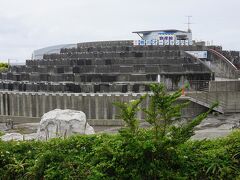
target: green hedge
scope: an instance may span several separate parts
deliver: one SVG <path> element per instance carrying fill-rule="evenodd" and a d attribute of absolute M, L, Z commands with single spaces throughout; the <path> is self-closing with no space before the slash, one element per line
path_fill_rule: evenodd
<path fill-rule="evenodd" d="M 111 135 L 104 134 L 75 136 L 67 139 L 54 139 L 47 142 L 37 142 L 33 141 L 17 142 L 4 142 L 0 141 L 0 179 L 96 179 L 240 179 L 240 130 L 236 131 L 229 136 L 225 138 L 213 140 L 193 141 L 189 141 L 179 146 L 174 148 L 174 145 L 170 145 L 157 144 L 151 140 L 154 136 L 154 131 L 150 130 L 140 130 L 137 136 L 133 137 L 127 141 L 121 134 Z"/>

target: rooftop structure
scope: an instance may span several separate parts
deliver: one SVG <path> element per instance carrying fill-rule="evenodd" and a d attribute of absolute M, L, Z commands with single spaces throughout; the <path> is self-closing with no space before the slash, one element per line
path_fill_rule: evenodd
<path fill-rule="evenodd" d="M 169 41 L 168 43 L 172 44 L 176 44 L 177 41 L 179 40 L 179 41 L 183 40 L 186 41 L 186 40 L 191 43 L 192 41 L 192 32 L 190 31 L 185 31 L 173 29 L 168 29 L 164 30 L 158 30 L 142 31 L 138 31 L 132 32 L 138 34 L 141 38 L 143 40 L 152 40 L 165 41 L 163 42 Z"/>
<path fill-rule="evenodd" d="M 32 59 L 43 59 L 43 55 L 46 54 L 60 53 L 60 50 L 63 48 L 76 48 L 77 45 L 75 44 L 61 44 L 63 45 L 59 45 L 51 46 L 35 50 L 32 55 Z"/>

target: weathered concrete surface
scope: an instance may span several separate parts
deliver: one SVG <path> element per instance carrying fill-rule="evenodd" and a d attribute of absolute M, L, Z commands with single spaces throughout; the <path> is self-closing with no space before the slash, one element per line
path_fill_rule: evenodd
<path fill-rule="evenodd" d="M 220 81 L 210 81 L 209 84 L 209 91 L 214 92 L 233 92 L 240 91 L 240 81 L 238 80 L 222 80 Z"/>
<path fill-rule="evenodd" d="M 209 105 L 211 105 L 215 103 L 215 102 L 219 102 L 219 106 L 217 108 L 221 109 L 224 113 L 240 113 L 240 100 L 239 102 L 240 96 L 240 91 L 210 91 L 208 92 L 188 92 L 187 91 L 186 96 L 196 99 L 195 100 L 201 101 Z"/>
<path fill-rule="evenodd" d="M 41 119 L 37 133 L 38 135 L 38 139 L 43 140 L 47 140 L 52 138 L 61 137 L 68 137 L 74 134 L 93 134 L 95 133 L 93 128 L 87 123 L 86 116 L 83 112 L 80 111 L 65 109 L 66 110 L 56 109 L 44 114 Z"/>
<path fill-rule="evenodd" d="M 236 128 L 240 128 L 240 115 L 238 112 L 237 114 L 227 115 L 216 115 L 218 116 L 210 115 L 209 117 L 202 121 L 202 123 L 196 127 L 195 134 L 192 138 L 193 139 L 205 139 L 205 138 L 209 139 L 221 137 L 225 136 L 232 132 L 232 130 Z"/>
<path fill-rule="evenodd" d="M 210 68 L 211 68 L 213 72 L 215 72 L 216 77 L 220 77 L 225 78 L 235 79 L 239 77 L 239 70 L 232 64 L 230 60 L 229 60 L 223 55 L 217 51 L 213 50 L 214 49 L 209 49 L 208 52 L 208 57 L 210 64 Z"/>
<path fill-rule="evenodd" d="M 87 119 L 95 125 L 121 125 L 121 122 L 119 120 L 119 116 L 120 109 L 112 104 L 114 102 L 119 101 L 123 102 L 127 102 L 131 100 L 136 99 L 145 94 L 146 93 L 55 93 L 25 92 L 18 92 L 0 91 L 0 122 L 4 122 L 8 119 L 12 120 L 16 123 L 39 122 L 42 115 L 47 112 L 57 108 L 64 109 L 70 109 L 82 111 L 86 114 Z M 190 103 L 187 107 L 183 109 L 182 115 L 186 118 L 192 118 L 206 110 L 204 107 L 195 103 Z M 149 98 L 148 96 L 142 105 L 142 108 L 149 106 Z M 184 97 L 180 97 L 178 102 L 186 102 L 188 99 Z M 140 119 L 144 119 L 144 114 L 139 112 L 138 117 Z"/>

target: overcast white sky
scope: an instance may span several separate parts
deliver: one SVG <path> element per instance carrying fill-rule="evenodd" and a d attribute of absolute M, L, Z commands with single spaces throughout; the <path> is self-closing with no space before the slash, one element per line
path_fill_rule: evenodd
<path fill-rule="evenodd" d="M 240 0 L 158 0 L 0 0 L 0 60 L 15 59 L 21 61 L 30 58 L 33 50 L 53 45 L 69 43 L 75 43 L 88 41 L 107 40 L 138 39 L 136 35 L 131 33 L 132 31 L 145 30 L 165 29 L 169 28 L 187 30 L 186 20 L 186 15 L 193 15 L 192 22 L 193 39 L 213 41 L 216 44 L 222 45 L 224 49 L 240 50 Z"/>

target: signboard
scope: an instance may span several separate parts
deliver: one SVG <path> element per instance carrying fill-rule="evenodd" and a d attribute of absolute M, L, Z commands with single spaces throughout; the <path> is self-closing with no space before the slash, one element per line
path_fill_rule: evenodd
<path fill-rule="evenodd" d="M 146 41 L 144 40 L 140 40 L 139 45 L 145 45 L 146 43 Z"/>
<path fill-rule="evenodd" d="M 207 57 L 207 53 L 208 55 L 207 51 L 185 51 L 188 53 L 200 59 L 206 59 Z"/>
<path fill-rule="evenodd" d="M 148 45 L 152 45 L 152 41 L 150 40 L 146 40 L 146 43 L 144 44 Z"/>
<path fill-rule="evenodd" d="M 164 40 L 159 40 L 159 45 L 164 45 Z"/>
<path fill-rule="evenodd" d="M 164 40 L 164 45 L 169 45 L 169 40 Z"/>
<path fill-rule="evenodd" d="M 180 43 L 183 47 L 185 44 L 185 40 L 181 40 Z"/>
<path fill-rule="evenodd" d="M 176 40 L 176 44 L 175 42 L 176 45 L 180 45 L 180 40 Z"/>
<path fill-rule="evenodd" d="M 135 46 L 139 45 L 139 40 L 134 40 L 133 43 L 134 47 Z"/>
<path fill-rule="evenodd" d="M 152 45 L 158 45 L 158 41 L 153 39 L 152 41 L 151 39 L 152 43 L 151 41 Z"/>
<path fill-rule="evenodd" d="M 175 45 L 180 46 L 180 45 L 182 46 L 186 45 L 184 46 L 192 45 L 192 41 L 186 40 L 176 40 L 176 41 L 172 38 L 174 37 L 169 37 L 165 36 L 167 37 L 161 37 L 160 40 L 134 40 L 133 43 L 134 46 L 141 46 L 158 45 L 162 46 L 164 45 L 166 46 L 171 45 L 171 46 Z"/>

